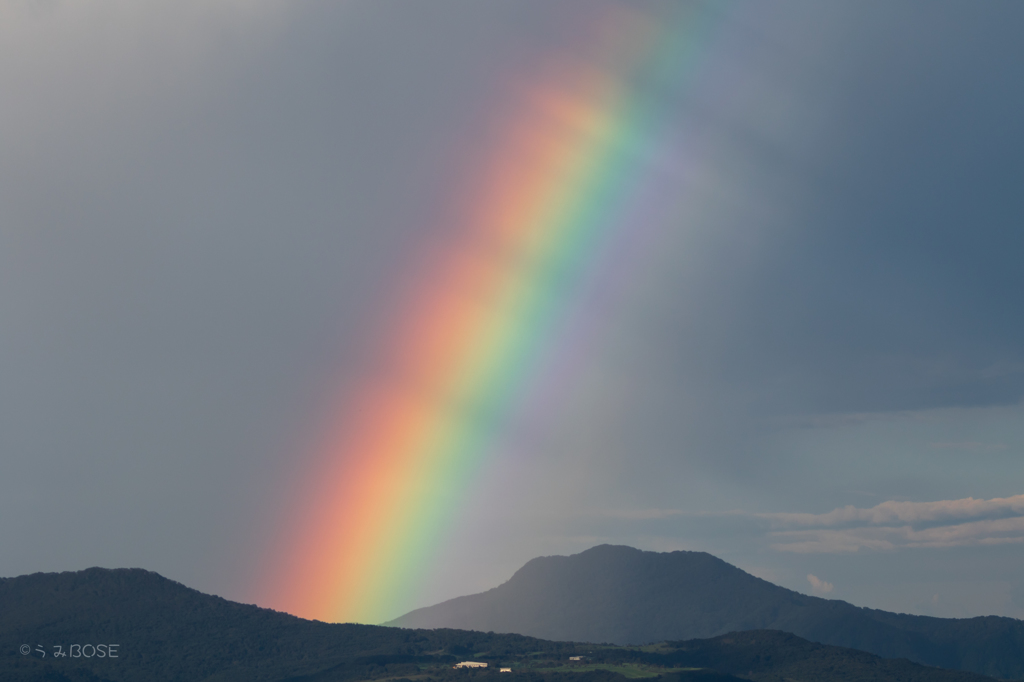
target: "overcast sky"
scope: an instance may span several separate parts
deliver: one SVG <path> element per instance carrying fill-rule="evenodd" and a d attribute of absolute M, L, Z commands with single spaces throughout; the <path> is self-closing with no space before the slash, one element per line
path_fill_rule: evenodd
<path fill-rule="evenodd" d="M 431 565 L 416 607 L 497 585 L 533 556 L 572 553 L 606 541 L 657 550 L 704 550 L 783 586 L 877 608 L 941 616 L 1024 615 L 1024 327 L 1024 126 L 1024 4 L 1013 2 L 815 2 L 729 4 L 705 36 L 684 97 L 667 111 L 687 156 L 679 191 L 687 208 L 655 231 L 654 244 L 622 280 L 592 284 L 610 297 L 581 297 L 600 320 L 568 378 L 540 409 L 511 416 L 506 438 L 490 449 L 443 542 L 459 550 Z M 357 374 L 404 273 L 424 247 L 447 236 L 437 219 L 457 191 L 457 170 L 480 140 L 505 86 L 580 39 L 579 24 L 614 3 L 588 0 L 295 2 L 7 0 L 0 10 L 0 575 L 136 565 L 231 599 L 257 603 L 256 574 L 287 501 L 285 480 L 304 465 L 304 439 L 328 395 Z M 664 3 L 627 3 L 656 17 Z"/>

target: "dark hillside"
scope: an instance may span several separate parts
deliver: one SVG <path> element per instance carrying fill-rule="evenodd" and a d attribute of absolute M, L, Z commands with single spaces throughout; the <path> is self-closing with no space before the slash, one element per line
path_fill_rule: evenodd
<path fill-rule="evenodd" d="M 625 682 L 627 678 L 672 682 L 736 682 L 743 679 L 759 682 L 846 682 L 853 679 L 880 682 L 993 682 L 970 673 L 929 669 L 901 660 L 886 660 L 864 652 L 813 643 L 779 632 L 739 633 L 712 640 L 693 640 L 640 648 L 547 641 L 515 635 L 449 630 L 416 631 L 382 627 L 320 623 L 199 593 L 145 570 L 93 568 L 79 572 L 43 573 L 0 581 L 0 678 L 4 682 L 148 682 L 177 681 L 352 682 L 359 680 L 441 682 Z M 78 655 L 54 656 L 55 646 L 118 644 L 117 658 Z M 468 658 L 489 664 L 487 670 L 453 670 L 454 663 Z M 20 644 L 31 644 L 31 654 L 19 652 Z M 512 668 L 512 676 L 497 672 L 500 667 Z"/>
<path fill-rule="evenodd" d="M 43 673 L 57 675 L 51 679 L 99 680 L 151 682 L 189 680 L 272 680 L 297 679 L 329 670 L 331 680 L 366 679 L 387 671 L 399 675 L 419 673 L 418 665 L 449 665 L 468 653 L 482 652 L 497 657 L 539 651 L 557 655 L 575 650 L 571 644 L 544 642 L 528 637 L 447 631 L 416 632 L 376 626 L 307 621 L 287 614 L 233 602 L 194 590 L 142 569 L 93 569 L 77 572 L 38 574 L 0 580 L 0 681 L 47 679 Z M 71 644 L 119 644 L 118 658 L 54 658 L 54 646 L 62 644 L 66 653 Z M 42 645 L 48 656 L 19 654 L 20 645 Z"/>
<path fill-rule="evenodd" d="M 905 661 L 889 661 L 861 652 L 816 644 L 779 632 L 738 633 L 712 640 L 667 643 L 656 647 L 633 648 L 545 641 L 524 636 L 443 629 L 429 631 L 309 621 L 203 594 L 148 571 L 92 569 L 76 573 L 40 574 L 0 580 L 0 679 L 4 682 L 248 682 L 354 682 L 358 680 L 438 682 L 624 682 L 628 678 L 660 682 L 737 682 L 742 679 L 758 682 L 845 682 L 856 679 L 882 682 L 994 682 L 970 673 L 930 669 Z M 117 644 L 117 658 L 76 655 L 69 652 L 71 645 Z M 467 659 L 489 663 L 485 670 L 452 670 L 454 662 Z M 33 647 L 29 655 L 20 653 L 22 643 Z M 54 657 L 57 645 L 70 655 Z M 512 668 L 512 675 L 497 672 L 499 667 Z M 569 656 L 584 656 L 584 661 L 572 661 Z"/>
<path fill-rule="evenodd" d="M 899 680 L 903 682 L 979 682 L 992 679 L 973 673 L 922 666 L 903 659 L 885 659 L 862 651 L 810 642 L 789 633 L 762 630 L 730 633 L 716 638 L 681 642 L 667 642 L 656 652 L 617 650 L 606 653 L 608 659 L 637 660 L 669 666 L 710 668 L 760 682 L 782 682 L 798 680 L 836 680 L 864 682 L 886 680 Z"/>

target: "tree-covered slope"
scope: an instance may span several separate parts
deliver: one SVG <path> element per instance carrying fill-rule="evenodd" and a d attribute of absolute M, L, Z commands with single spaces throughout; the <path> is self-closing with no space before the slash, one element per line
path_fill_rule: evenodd
<path fill-rule="evenodd" d="M 885 680 L 899 680 L 903 682 L 980 682 L 991 678 L 968 672 L 939 669 L 916 664 L 904 659 L 886 659 L 862 651 L 810 642 L 789 633 L 771 630 L 732 632 L 715 638 L 664 643 L 653 651 L 622 649 L 608 651 L 606 659 L 635 660 L 675 667 L 696 667 L 713 669 L 759 682 L 784 682 L 825 680 L 867 682 Z"/>
<path fill-rule="evenodd" d="M 0 580 L 0 680 L 35 679 L 46 670 L 75 679 L 76 670 L 84 670 L 102 680 L 151 682 L 189 680 L 284 680 L 328 672 L 331 680 L 368 679 L 389 669 L 394 675 L 417 674 L 421 665 L 450 666 L 458 657 L 482 651 L 497 657 L 539 651 L 557 655 L 575 650 L 571 644 L 543 642 L 528 637 L 445 631 L 415 632 L 385 627 L 308 621 L 289 615 L 204 594 L 151 572 L 138 569 L 93 569 L 77 572 L 38 574 Z M 66 655 L 72 645 L 116 644 L 118 657 L 78 656 L 53 657 L 60 645 Z M 29 656 L 19 653 L 23 643 L 33 648 Z M 36 650 L 37 644 L 48 654 L 43 658 Z"/>
<path fill-rule="evenodd" d="M 772 629 L 790 632 L 813 641 L 864 650 L 887 658 L 905 658 L 929 665 L 966 670 L 1009 679 L 1024 677 L 1024 622 L 1008 618 L 939 619 L 859 608 L 845 602 L 816 598 L 782 588 L 755 577 L 711 555 L 698 552 L 650 553 L 627 547 L 603 545 L 572 556 L 540 557 L 529 562 L 504 584 L 481 594 L 461 597 L 407 614 L 389 624 L 417 628 L 444 627 L 525 634 L 546 639 L 630 644 L 712 637 L 731 631 Z"/>
<path fill-rule="evenodd" d="M 990 679 L 965 672 L 935 670 L 904 661 L 887 661 L 867 653 L 814 644 L 780 632 L 738 633 L 715 640 L 666 643 L 655 647 L 622 647 L 547 641 L 524 636 L 444 629 L 417 630 L 350 624 L 327 624 L 206 595 L 147 571 L 92 569 L 75 573 L 40 574 L 0 580 L 0 680 L 7 682 L 243 682 L 353 682 L 357 680 L 440 682 L 625 682 L 627 678 L 669 682 L 782 682 L 844 682 L 851 680 L 889 682 L 994 682 Z M 486 670 L 453 670 L 452 664 L 465 658 L 489 663 Z M 100 645 L 117 644 L 117 658 L 95 656 Z M 513 669 L 512 676 L 497 672 L 501 666 Z M 54 657 L 58 645 L 70 656 Z M 31 653 L 21 653 L 21 644 L 30 645 Z M 584 656 L 584 661 L 571 661 L 570 656 Z"/>

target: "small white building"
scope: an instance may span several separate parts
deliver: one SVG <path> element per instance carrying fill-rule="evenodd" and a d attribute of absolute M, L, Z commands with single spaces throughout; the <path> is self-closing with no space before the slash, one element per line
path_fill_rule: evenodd
<path fill-rule="evenodd" d="M 512 671 L 513 670 L 509 667 L 505 667 L 507 668 L 500 668 L 499 671 L 501 673 L 511 673 Z"/>
<path fill-rule="evenodd" d="M 489 665 L 485 662 L 464 661 L 456 664 L 452 669 L 467 668 L 485 668 Z"/>
<path fill-rule="evenodd" d="M 568 658 L 571 661 L 581 661 L 585 658 L 582 656 L 572 656 Z"/>

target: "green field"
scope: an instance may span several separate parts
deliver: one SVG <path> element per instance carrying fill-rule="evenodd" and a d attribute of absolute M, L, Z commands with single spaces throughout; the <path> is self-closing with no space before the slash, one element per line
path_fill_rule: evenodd
<path fill-rule="evenodd" d="M 586 663 L 582 664 L 572 663 L 571 664 L 539 666 L 529 669 L 539 672 L 586 672 L 600 670 L 616 673 L 630 679 L 648 678 L 660 676 L 664 671 L 663 669 L 655 669 L 649 666 L 633 664 L 617 664 Z"/>

